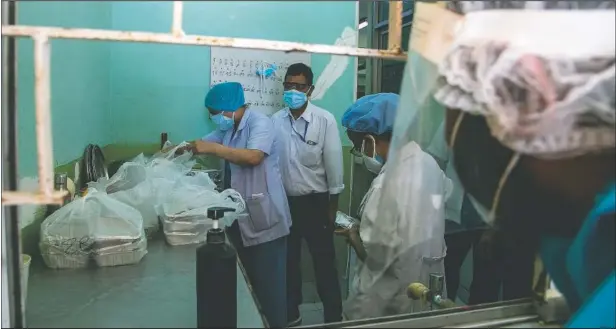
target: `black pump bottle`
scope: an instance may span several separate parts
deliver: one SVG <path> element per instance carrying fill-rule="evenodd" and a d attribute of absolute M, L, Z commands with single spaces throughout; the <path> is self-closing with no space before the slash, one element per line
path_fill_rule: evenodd
<path fill-rule="evenodd" d="M 196 254 L 197 260 L 196 278 L 197 286 L 197 328 L 237 328 L 237 252 L 230 244 L 226 243 L 225 231 L 219 227 L 218 220 L 224 216 L 226 212 L 235 211 L 231 208 L 221 207 L 212 207 L 207 210 L 207 217 L 213 220 L 213 228 L 208 231 L 206 243 L 197 248 Z"/>

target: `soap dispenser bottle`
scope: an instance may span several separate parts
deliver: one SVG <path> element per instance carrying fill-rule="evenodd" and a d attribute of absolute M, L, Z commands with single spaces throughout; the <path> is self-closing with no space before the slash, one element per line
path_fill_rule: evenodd
<path fill-rule="evenodd" d="M 206 243 L 197 248 L 196 254 L 197 310 L 197 328 L 237 328 L 237 252 L 226 240 L 225 231 L 219 227 L 219 220 L 228 212 L 234 211 L 234 209 L 225 207 L 212 207 L 207 210 L 207 217 L 213 221 L 213 227 L 207 233 Z"/>

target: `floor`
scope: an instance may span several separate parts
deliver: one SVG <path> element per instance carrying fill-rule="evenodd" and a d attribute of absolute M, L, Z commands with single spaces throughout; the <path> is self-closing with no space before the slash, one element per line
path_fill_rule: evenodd
<path fill-rule="evenodd" d="M 300 313 L 302 317 L 302 325 L 314 325 L 323 323 L 323 307 L 321 303 L 305 303 L 300 306 Z"/>

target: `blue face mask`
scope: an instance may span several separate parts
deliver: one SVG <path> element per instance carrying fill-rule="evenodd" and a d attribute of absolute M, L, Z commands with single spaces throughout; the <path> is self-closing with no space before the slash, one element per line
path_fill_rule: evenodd
<path fill-rule="evenodd" d="M 266 66 L 264 66 L 256 70 L 256 74 L 265 78 L 268 78 L 275 75 L 276 74 L 277 66 L 273 64 L 269 64 Z"/>
<path fill-rule="evenodd" d="M 218 114 L 213 116 L 212 115 L 212 120 L 221 131 L 226 131 L 233 127 L 234 123 L 234 113 L 232 118 L 229 118 L 225 116 L 221 113 Z"/>
<path fill-rule="evenodd" d="M 301 108 L 307 101 L 307 95 L 304 93 L 293 89 L 293 90 L 284 91 L 283 95 L 283 99 L 285 103 L 289 106 L 290 109 L 295 110 Z"/>

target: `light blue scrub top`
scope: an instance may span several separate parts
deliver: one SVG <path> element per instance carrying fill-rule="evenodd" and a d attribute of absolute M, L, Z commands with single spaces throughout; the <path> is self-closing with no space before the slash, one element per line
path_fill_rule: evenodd
<path fill-rule="evenodd" d="M 258 166 L 241 166 L 229 163 L 231 175 L 230 180 L 231 188 L 238 191 L 245 200 L 249 217 L 238 219 L 243 243 L 246 247 L 269 242 L 289 234 L 291 223 L 291 218 L 288 203 L 283 185 L 278 163 L 279 155 L 279 148 L 274 127 L 270 118 L 258 112 L 247 109 L 236 130 L 230 129 L 224 132 L 218 129 L 206 136 L 202 140 L 218 143 L 232 148 L 261 150 L 265 155 L 264 159 Z"/>
<path fill-rule="evenodd" d="M 543 237 L 541 243 L 541 253 L 543 262 L 558 289 L 562 292 L 571 307 L 578 310 L 571 319 L 567 326 L 573 328 L 583 327 L 606 328 L 614 328 L 615 320 L 615 306 L 614 268 L 616 253 L 614 225 L 616 208 L 616 184 L 612 183 L 607 190 L 598 197 L 595 206 L 583 224 L 581 230 L 573 240 L 559 237 Z"/>

